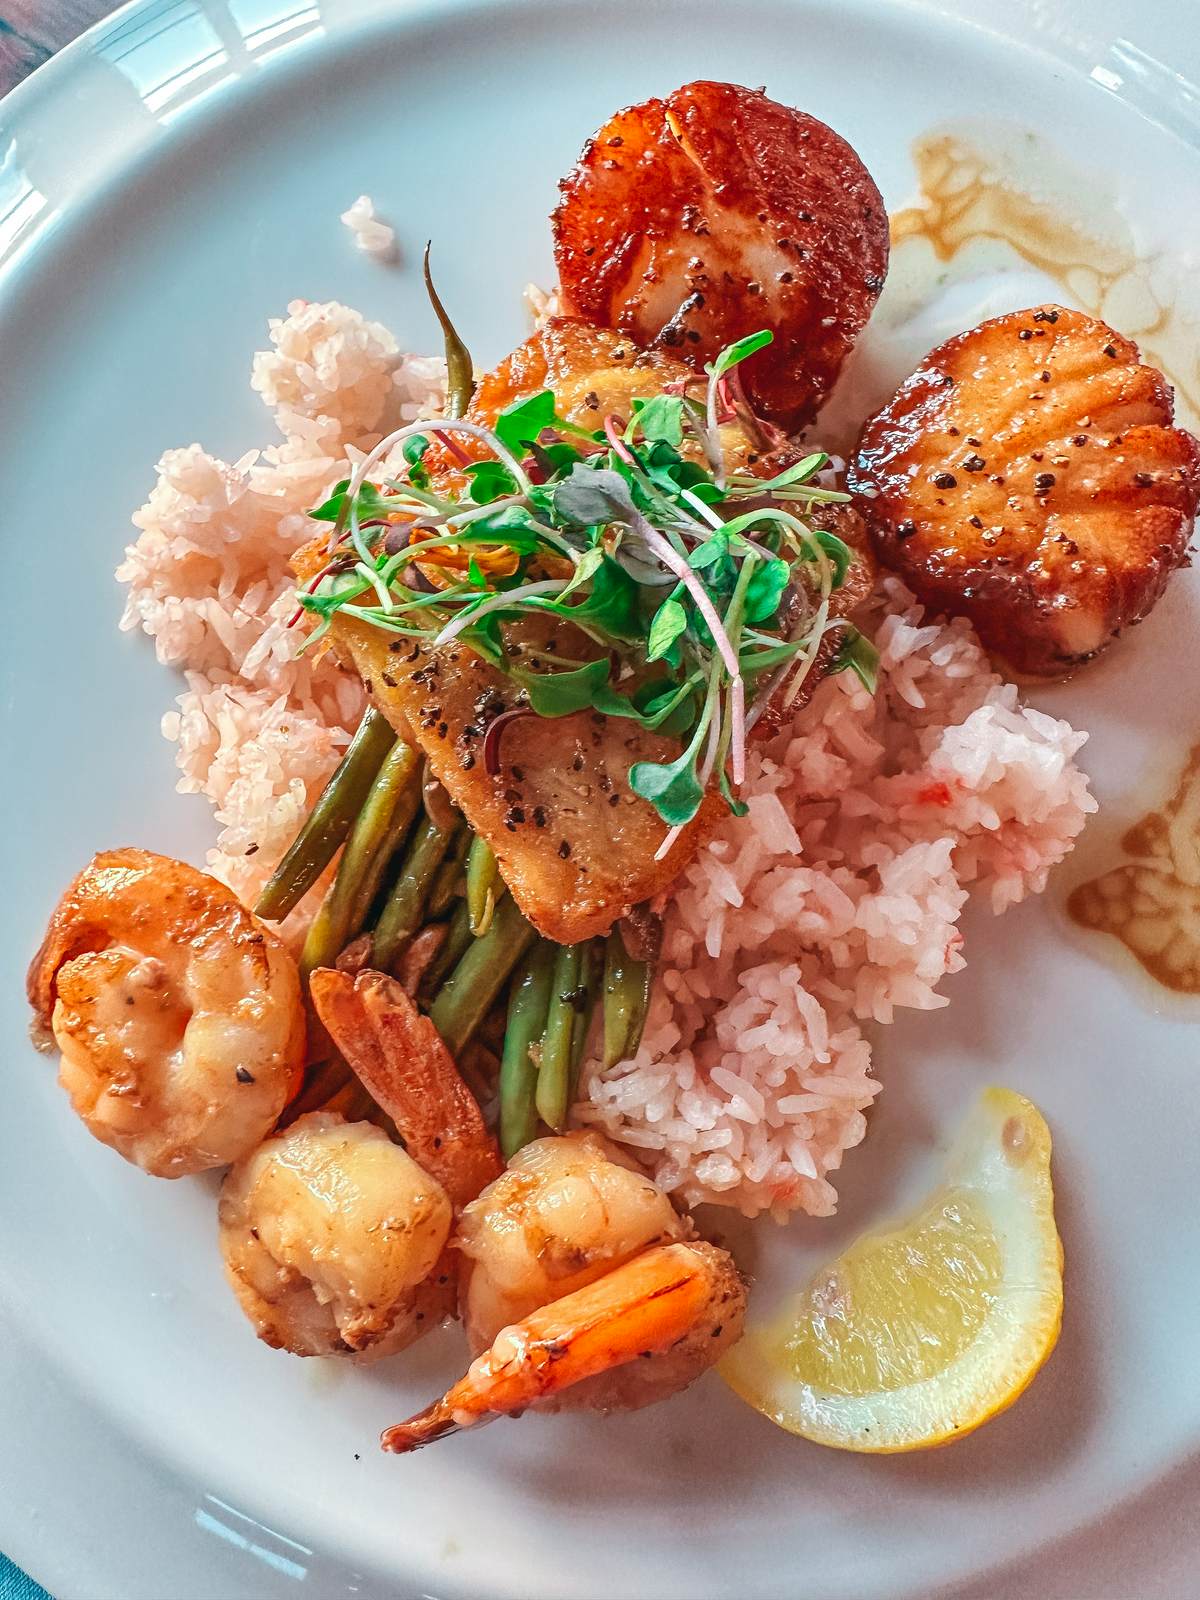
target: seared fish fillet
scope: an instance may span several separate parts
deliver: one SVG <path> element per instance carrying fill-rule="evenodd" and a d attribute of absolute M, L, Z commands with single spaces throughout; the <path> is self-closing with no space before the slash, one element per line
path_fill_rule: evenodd
<path fill-rule="evenodd" d="M 630 721 L 586 712 L 558 719 L 507 716 L 501 732 L 488 735 L 488 727 L 523 703 L 519 685 L 458 642 L 434 650 L 340 615 L 331 630 L 336 649 L 360 674 L 373 701 L 403 735 L 420 743 L 434 772 L 477 834 L 491 845 L 506 883 L 525 916 L 545 936 L 567 944 L 606 932 L 632 909 L 665 889 L 688 862 L 725 808 L 713 793 L 663 860 L 654 860 L 667 829 L 651 805 L 629 789 L 628 772 L 637 761 L 670 761 L 680 752 L 677 741 L 641 729 Z M 688 376 L 687 369 L 663 354 L 639 352 L 628 338 L 569 319 L 554 318 L 480 380 L 468 417 L 490 425 L 505 406 L 547 388 L 554 390 L 561 415 L 583 427 L 598 428 L 608 411 L 627 418 L 633 396 L 650 395 Z M 536 671 L 538 651 L 583 658 L 596 648 L 568 624 L 548 618 L 527 620 L 509 629 L 509 642 L 523 647 Z M 839 609 L 862 598 L 872 579 L 856 516 L 849 508 L 824 508 L 820 521 L 858 544 L 860 552 L 838 600 Z M 769 477 L 783 462 L 761 452 L 736 423 L 722 427 L 727 459 Z M 436 444 L 423 458 L 438 479 L 453 481 L 454 460 Z M 460 447 L 469 455 L 486 455 L 486 448 L 464 436 Z"/>
<path fill-rule="evenodd" d="M 634 762 L 673 760 L 679 745 L 624 720 L 587 712 L 552 720 L 530 715 L 511 719 L 497 739 L 499 770 L 488 772 L 483 749 L 488 726 L 521 700 L 518 686 L 466 647 L 453 643 L 435 650 L 394 638 L 368 624 L 341 617 L 334 628 L 338 648 L 356 667 L 374 704 L 408 737 L 409 732 L 427 753 L 429 764 L 473 829 L 492 846 L 502 874 L 522 912 L 543 935 L 565 944 L 607 932 L 617 919 L 667 886 L 691 857 L 711 819 L 719 815 L 724 803 L 712 796 L 662 862 L 653 859 L 667 830 L 652 806 L 629 790 L 627 773 Z"/>
<path fill-rule="evenodd" d="M 402 733 L 420 743 L 432 769 L 475 831 L 491 844 L 503 876 L 521 910 L 542 934 L 570 944 L 607 931 L 635 906 L 657 894 L 677 876 L 724 807 L 712 796 L 662 861 L 653 859 L 668 830 L 653 808 L 629 789 L 628 771 L 635 762 L 673 760 L 679 743 L 620 719 L 585 712 L 565 718 L 516 717 L 487 742 L 498 754 L 498 770 L 489 773 L 484 750 L 487 726 L 522 702 L 518 685 L 461 644 L 430 650 L 352 619 L 339 618 L 332 631 L 337 649 L 358 671 L 373 701 Z M 510 403 L 550 387 L 558 399 L 560 414 L 584 427 L 597 428 L 608 411 L 627 417 L 632 396 L 658 393 L 665 383 L 687 376 L 686 369 L 666 356 L 639 352 L 627 338 L 568 319 L 554 319 L 480 380 L 468 417 L 488 425 Z M 520 625 L 531 658 L 557 640 L 560 654 L 579 656 L 588 653 L 588 642 L 567 624 L 534 619 Z M 451 475 L 452 463 L 433 449 L 424 458 L 437 474 Z M 465 437 L 461 446 L 468 454 L 488 454 Z M 740 457 L 754 459 L 754 451 L 742 437 Z"/>

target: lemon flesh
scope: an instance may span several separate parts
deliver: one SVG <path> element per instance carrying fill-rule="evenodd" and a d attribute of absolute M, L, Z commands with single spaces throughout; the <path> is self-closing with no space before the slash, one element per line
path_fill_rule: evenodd
<path fill-rule="evenodd" d="M 1036 1106 L 1010 1090 L 987 1089 L 962 1130 L 942 1185 L 916 1214 L 900 1225 L 865 1235 L 793 1297 L 783 1315 L 764 1324 L 751 1321 L 744 1337 L 721 1364 L 722 1376 L 739 1395 L 785 1429 L 830 1446 L 864 1452 L 890 1452 L 932 1447 L 963 1436 L 1011 1404 L 1030 1382 L 1057 1342 L 1062 1310 L 1062 1253 L 1053 1215 L 1049 1131 Z"/>

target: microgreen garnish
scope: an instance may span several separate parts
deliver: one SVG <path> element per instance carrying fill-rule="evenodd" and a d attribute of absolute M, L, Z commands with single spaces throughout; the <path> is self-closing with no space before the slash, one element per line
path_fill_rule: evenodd
<path fill-rule="evenodd" d="M 500 412 L 495 422 L 495 433 L 502 443 L 515 452 L 524 450 L 539 439 L 541 432 L 555 422 L 555 397 L 551 391 L 544 390 L 526 399 L 515 402 Z"/>
<path fill-rule="evenodd" d="M 320 637 L 339 613 L 432 647 L 458 639 L 521 686 L 520 714 L 554 718 L 592 709 L 681 741 L 677 757 L 634 764 L 629 786 L 654 806 L 669 828 L 661 855 L 699 808 L 713 781 L 732 810 L 741 813 L 747 735 L 774 694 L 792 704 L 827 632 L 842 631 L 834 670 L 852 670 L 872 688 L 878 654 L 857 629 L 829 615 L 831 594 L 844 582 L 853 555 L 842 539 L 803 520 L 809 505 L 848 497 L 815 481 L 829 458 L 816 451 L 765 480 L 728 461 L 721 428 L 745 410 L 735 368 L 772 341 L 767 330 L 730 345 L 709 365 L 706 404 L 681 392 L 633 398 L 627 418 L 607 414 L 592 432 L 563 419 L 548 388 L 504 408 L 492 429 L 454 414 L 409 424 L 384 438 L 311 516 L 333 525 L 329 567 L 296 598 Z M 514 624 L 540 613 L 571 624 L 539 658 Z M 441 450 L 465 486 L 450 489 L 429 462 Z M 398 476 L 377 481 L 384 461 L 403 464 Z"/>
<path fill-rule="evenodd" d="M 769 330 L 761 330 L 733 343 L 721 351 L 711 366 L 711 373 L 718 378 L 722 377 L 735 366 L 773 342 L 773 333 Z"/>
<path fill-rule="evenodd" d="M 872 695 L 876 690 L 879 659 L 879 652 L 874 643 L 853 626 L 847 625 L 834 664 L 834 671 L 851 669 Z"/>

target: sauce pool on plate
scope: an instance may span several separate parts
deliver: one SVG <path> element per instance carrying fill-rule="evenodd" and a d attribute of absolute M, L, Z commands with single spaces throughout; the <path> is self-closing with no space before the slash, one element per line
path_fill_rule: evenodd
<path fill-rule="evenodd" d="M 1107 933 L 1119 939 L 1155 980 L 1174 992 L 1190 995 L 1200 994 L 1200 742 L 1192 750 L 1176 790 L 1160 811 L 1151 811 L 1126 832 L 1121 841 L 1122 851 L 1133 859 L 1075 887 L 1068 899 L 1067 910 L 1071 919 L 1083 928 Z"/>

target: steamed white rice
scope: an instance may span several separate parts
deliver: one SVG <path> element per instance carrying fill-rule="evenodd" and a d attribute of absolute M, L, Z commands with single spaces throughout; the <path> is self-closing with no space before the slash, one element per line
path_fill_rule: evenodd
<path fill-rule="evenodd" d="M 313 536 L 316 525 L 305 515 L 383 433 L 441 403 L 446 373 L 442 359 L 401 355 L 390 332 L 339 304 L 293 301 L 286 317 L 268 323 L 272 348 L 255 355 L 250 380 L 273 416 L 283 441 L 225 464 L 195 444 L 164 454 L 149 499 L 132 518 L 139 531 L 116 575 L 129 588 L 121 628 L 140 628 L 154 638 L 159 661 L 182 670 L 188 687 L 163 719 L 163 733 L 176 743 L 181 793 L 201 792 L 211 800 L 220 830 L 208 868 L 246 900 L 253 900 L 343 751 L 364 707 L 363 688 L 330 657 L 294 657 L 299 636 L 286 625 L 295 608 L 289 557 Z M 290 920 L 288 932 L 299 933 L 314 907 L 315 892 Z"/>
<path fill-rule="evenodd" d="M 357 249 L 384 262 L 393 260 L 397 256 L 395 230 L 377 215 L 373 201 L 369 195 L 359 195 L 346 212 L 341 214 L 340 219 L 352 233 Z"/>
<path fill-rule="evenodd" d="M 999 911 L 1043 887 L 1049 868 L 1064 857 L 1095 803 L 1073 758 L 1086 736 L 1027 706 L 992 671 L 967 622 L 930 623 L 898 579 L 881 583 L 873 626 L 882 666 L 874 698 L 848 673 L 827 681 L 791 725 L 750 752 L 747 819 L 729 820 L 688 869 L 667 902 L 661 977 L 638 1055 L 610 1070 L 586 1064 L 576 1116 L 635 1150 L 659 1182 L 689 1204 L 715 1201 L 747 1212 L 830 1214 L 837 1202 L 830 1176 L 865 1132 L 865 1112 L 879 1089 L 865 1026 L 890 1021 L 896 1007 L 931 1009 L 947 1003 L 937 985 L 964 964 L 958 920 L 971 885 Z M 362 687 L 329 657 L 295 659 L 289 557 L 313 532 L 305 513 L 386 430 L 438 406 L 445 377 L 441 360 L 401 354 L 389 332 L 341 305 L 295 302 L 269 327 L 272 349 L 255 356 L 251 380 L 272 413 L 283 441 L 226 465 L 195 445 L 165 454 L 118 576 L 129 587 L 123 625 L 152 635 L 160 661 L 183 669 L 187 686 L 162 728 L 178 744 L 179 789 L 209 797 L 221 830 L 208 867 L 247 900 L 257 893 L 343 749 L 363 707 Z M 312 911 L 311 899 L 290 920 L 296 934 Z"/>
<path fill-rule="evenodd" d="M 866 1131 L 864 1112 L 879 1090 L 864 1026 L 891 1021 L 897 1006 L 929 1010 L 948 1004 L 937 985 L 965 964 L 958 921 L 970 884 L 999 912 L 1044 886 L 1049 868 L 1062 859 L 1095 803 L 1073 758 L 1087 736 L 1019 702 L 1016 689 L 993 674 L 968 622 L 926 623 L 921 609 L 897 578 L 880 584 L 875 637 L 881 652 L 880 682 L 873 698 L 849 672 L 826 681 L 791 726 L 750 752 L 747 819 L 729 819 L 684 874 L 667 905 L 662 979 L 637 1056 L 607 1072 L 595 1062 L 586 1069 L 578 1118 L 639 1149 L 660 1184 L 689 1203 L 724 1202 L 752 1215 L 764 1210 L 831 1214 L 837 1201 L 829 1176 Z"/>

